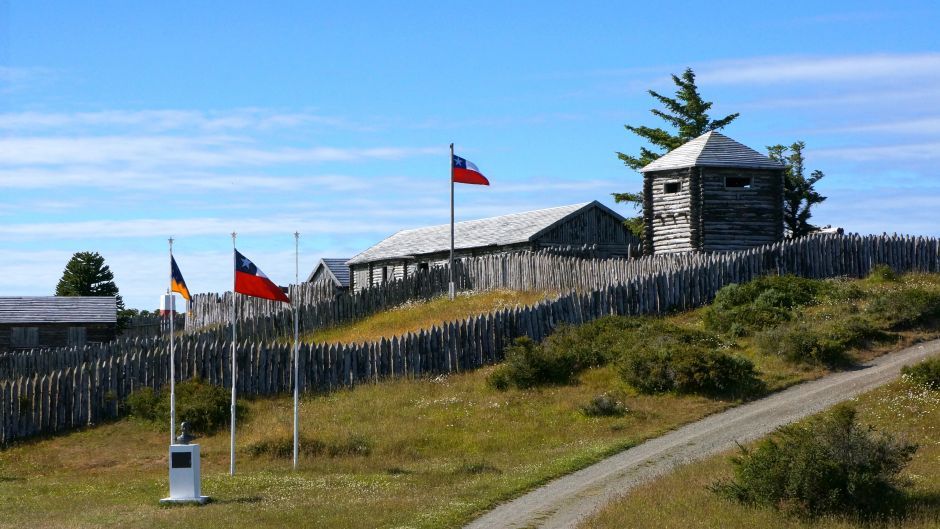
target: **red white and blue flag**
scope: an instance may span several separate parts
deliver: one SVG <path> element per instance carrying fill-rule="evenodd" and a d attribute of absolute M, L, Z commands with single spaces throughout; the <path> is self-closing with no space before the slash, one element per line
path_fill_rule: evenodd
<path fill-rule="evenodd" d="M 457 155 L 453 155 L 452 164 L 452 181 L 456 183 L 460 183 L 480 185 L 490 185 L 487 179 L 473 163 Z"/>
<path fill-rule="evenodd" d="M 234 254 L 235 258 L 235 278 L 234 291 L 236 292 L 255 297 L 288 303 L 291 302 L 288 296 L 283 292 L 281 288 L 274 283 L 251 261 L 235 250 Z"/>

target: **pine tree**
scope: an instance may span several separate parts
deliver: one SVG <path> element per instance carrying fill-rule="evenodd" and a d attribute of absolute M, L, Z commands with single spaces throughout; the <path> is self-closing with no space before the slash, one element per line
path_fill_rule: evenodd
<path fill-rule="evenodd" d="M 114 276 L 108 265 L 105 264 L 104 259 L 98 252 L 76 252 L 68 262 L 58 283 L 55 292 L 55 296 L 116 296 L 118 312 L 124 311 L 124 305 L 117 286 L 113 281 Z"/>
<path fill-rule="evenodd" d="M 665 107 L 665 110 L 651 109 L 652 113 L 665 121 L 676 130 L 678 134 L 673 134 L 661 128 L 625 125 L 627 130 L 643 138 L 663 151 L 658 153 L 645 147 L 641 147 L 639 156 L 632 156 L 617 152 L 618 157 L 628 166 L 636 170 L 644 167 L 664 154 L 709 131 L 722 129 L 738 117 L 740 113 L 735 113 L 718 120 L 712 120 L 707 113 L 714 103 L 702 100 L 695 82 L 695 74 L 691 68 L 687 68 L 681 77 L 672 74 L 673 81 L 677 87 L 675 98 L 670 98 L 651 90 L 647 92 Z"/>
<path fill-rule="evenodd" d="M 769 157 L 786 165 L 784 184 L 784 222 L 786 230 L 791 238 L 801 237 L 819 229 L 815 226 L 809 223 L 812 206 L 823 202 L 828 198 L 815 191 L 814 184 L 824 177 L 824 173 L 819 170 L 814 170 L 807 179 L 804 174 L 804 158 L 802 153 L 806 143 L 798 140 L 788 147 L 783 145 L 768 146 Z"/>
<path fill-rule="evenodd" d="M 702 99 L 695 82 L 695 74 L 691 68 L 687 68 L 681 77 L 672 75 L 673 82 L 677 87 L 675 98 L 666 97 L 652 90 L 647 92 L 665 107 L 665 110 L 651 109 L 652 113 L 665 121 L 677 130 L 678 134 L 673 134 L 661 128 L 625 126 L 627 130 L 645 139 L 653 145 L 661 148 L 664 151 L 659 153 L 641 146 L 639 156 L 631 156 L 617 151 L 618 157 L 630 168 L 637 170 L 649 164 L 664 154 L 709 131 L 723 128 L 739 116 L 738 112 L 717 120 L 711 120 L 707 112 L 713 104 Z M 642 193 L 611 193 L 616 203 L 631 203 L 635 210 L 642 208 Z M 644 238 L 643 219 L 642 215 L 628 218 L 624 225 L 640 238 Z"/>

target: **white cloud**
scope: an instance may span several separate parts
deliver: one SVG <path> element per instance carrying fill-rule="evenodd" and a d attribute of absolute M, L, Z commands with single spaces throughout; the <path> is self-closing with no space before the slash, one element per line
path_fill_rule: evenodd
<path fill-rule="evenodd" d="M 187 167 L 227 167 L 329 162 L 351 162 L 374 159 L 389 160 L 440 153 L 444 150 L 436 147 L 412 148 L 395 147 L 343 148 L 318 146 L 303 148 L 267 148 L 255 147 L 243 139 L 221 136 L 189 137 L 154 136 L 87 136 L 70 138 L 56 137 L 25 137 L 0 139 L 0 165 L 86 165 L 129 164 L 144 167 L 180 166 Z"/>
<path fill-rule="evenodd" d="M 922 82 L 940 77 L 940 53 L 915 53 L 911 54 L 880 54 L 825 57 L 763 57 L 707 63 L 696 68 L 697 79 L 700 84 L 765 84 L 807 82 L 853 82 L 883 80 L 894 82 L 904 80 L 918 80 Z"/>
<path fill-rule="evenodd" d="M 814 157 L 836 159 L 857 162 L 890 161 L 923 161 L 940 159 L 940 142 L 925 142 L 920 143 L 872 146 L 855 146 L 849 147 L 813 149 L 811 153 Z"/>

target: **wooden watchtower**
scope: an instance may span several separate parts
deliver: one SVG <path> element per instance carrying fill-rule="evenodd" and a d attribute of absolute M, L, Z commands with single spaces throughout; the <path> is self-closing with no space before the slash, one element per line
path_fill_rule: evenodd
<path fill-rule="evenodd" d="M 645 230 L 644 253 L 653 254 L 693 251 L 724 251 L 744 249 L 778 241 L 783 238 L 783 189 L 784 165 L 717 132 L 711 131 L 688 142 L 639 170 L 644 175 L 643 202 Z"/>

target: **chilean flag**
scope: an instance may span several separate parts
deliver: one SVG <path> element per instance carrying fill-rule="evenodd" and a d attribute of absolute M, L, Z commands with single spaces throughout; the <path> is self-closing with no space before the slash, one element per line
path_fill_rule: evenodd
<path fill-rule="evenodd" d="M 279 287 L 275 284 L 259 269 L 251 261 L 235 250 L 234 254 L 235 258 L 235 277 L 234 292 L 241 293 L 250 296 L 288 303 L 292 302 Z"/>
<path fill-rule="evenodd" d="M 458 183 L 482 185 L 489 185 L 489 181 L 482 174 L 476 166 L 471 162 L 459 156 L 453 155 L 452 164 L 452 181 Z"/>

